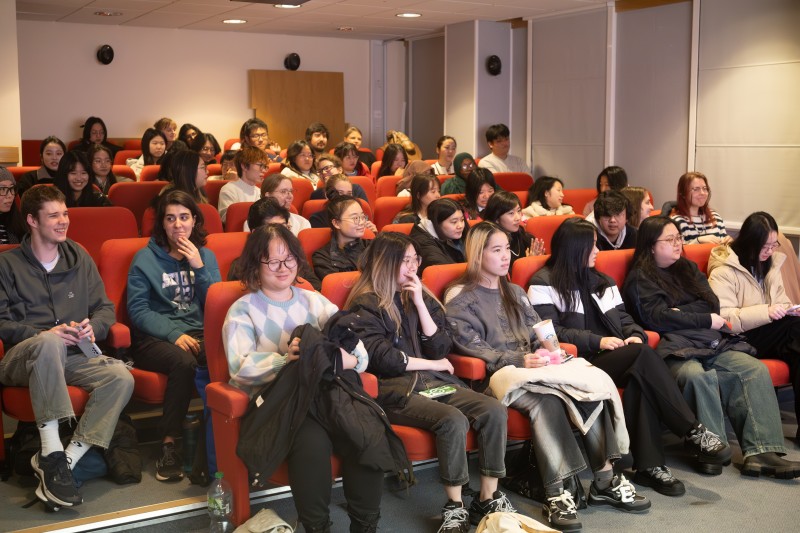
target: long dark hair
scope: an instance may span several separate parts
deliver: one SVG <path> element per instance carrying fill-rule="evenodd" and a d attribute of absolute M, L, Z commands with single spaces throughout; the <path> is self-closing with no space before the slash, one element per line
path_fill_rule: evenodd
<path fill-rule="evenodd" d="M 159 164 L 160 158 L 157 161 L 155 158 L 150 152 L 149 146 L 152 139 L 156 137 L 161 137 L 164 141 L 166 150 L 167 141 L 166 137 L 160 130 L 153 128 L 147 128 L 143 134 L 141 141 L 141 145 L 143 156 L 143 161 L 145 165 Z"/>
<path fill-rule="evenodd" d="M 466 181 L 464 196 L 464 203 L 467 209 L 477 214 L 478 212 L 477 200 L 483 185 L 486 184 L 492 187 L 495 192 L 499 190 L 494 178 L 493 173 L 487 169 L 481 168 L 476 168 L 468 177 Z"/>
<path fill-rule="evenodd" d="M 672 265 L 664 269 L 658 267 L 655 262 L 653 248 L 667 225 L 672 225 L 680 234 L 677 224 L 667 216 L 660 215 L 643 220 L 637 232 L 637 240 L 631 270 L 641 270 L 643 276 L 653 281 L 662 290 L 667 294 L 671 304 L 677 304 L 686 293 L 705 301 L 713 307 L 718 306 L 718 300 L 707 283 L 703 286 L 697 282 L 691 263 L 688 259 L 681 257 Z"/>
<path fill-rule="evenodd" d="M 82 133 L 82 144 L 87 145 L 91 145 L 90 136 L 91 128 L 96 124 L 100 124 L 103 129 L 103 138 L 100 144 L 107 142 L 107 128 L 103 120 L 98 117 L 91 116 L 86 119 L 85 123 L 81 126 L 83 130 Z"/>
<path fill-rule="evenodd" d="M 177 190 L 181 190 L 191 195 L 194 200 L 199 203 L 207 203 L 208 201 L 204 190 L 197 187 L 197 175 L 198 167 L 201 162 L 201 158 L 198 152 L 187 150 L 182 150 L 174 153 L 171 157 L 169 166 L 171 175 L 171 188 Z"/>
<path fill-rule="evenodd" d="M 499 226 L 499 220 L 501 216 L 513 210 L 517 207 L 522 207 L 517 195 L 512 192 L 504 191 L 499 191 L 491 196 L 483 212 L 483 219 L 487 221 L 495 223 Z"/>
<path fill-rule="evenodd" d="M 91 198 L 94 193 L 93 188 L 95 180 L 94 176 L 94 172 L 88 162 L 86 153 L 81 151 L 73 150 L 65 154 L 61 159 L 54 180 L 54 185 L 64 193 L 67 207 L 77 207 L 91 204 Z M 78 163 L 87 171 L 88 179 L 77 200 L 74 197 L 74 192 L 69 183 L 68 174 L 76 169 Z"/>
<path fill-rule="evenodd" d="M 628 185 L 628 177 L 626 172 L 622 167 L 616 166 L 608 166 L 599 173 L 596 180 L 596 189 L 599 195 L 600 191 L 601 177 L 606 176 L 610 190 L 620 190 Z"/>
<path fill-rule="evenodd" d="M 528 191 L 528 203 L 530 204 L 538 200 L 544 209 L 550 209 L 545 194 L 551 190 L 556 183 L 560 183 L 563 189 L 564 185 L 563 181 L 559 178 L 547 176 L 543 176 L 536 179 L 536 180 L 531 186 Z"/>
<path fill-rule="evenodd" d="M 27 225 L 17 206 L 16 201 L 12 201 L 9 211 L 4 213 L 0 212 L 0 225 L 4 225 L 9 235 L 9 241 L 12 243 L 19 242 L 27 230 Z M 15 179 L 11 173 L 4 167 L 0 165 L 0 181 L 8 181 L 15 192 L 18 190 Z"/>
<path fill-rule="evenodd" d="M 741 265 L 752 273 L 757 280 L 763 280 L 772 265 L 772 259 L 771 255 L 766 261 L 760 261 L 759 256 L 762 249 L 769 239 L 770 233 L 779 231 L 776 221 L 770 214 L 762 211 L 753 213 L 746 218 L 737 237 L 730 246 L 737 256 Z"/>
<path fill-rule="evenodd" d="M 384 150 L 384 152 L 378 174 L 378 178 L 395 174 L 391 169 L 395 158 L 400 152 L 405 157 L 405 162 L 403 168 L 408 165 L 408 156 L 402 145 L 395 143 L 389 143 Z"/>
<path fill-rule="evenodd" d="M 447 240 L 442 231 L 441 226 L 443 222 L 452 216 L 457 212 L 461 212 L 463 215 L 463 210 L 459 203 L 449 198 L 441 198 L 430 203 L 428 207 L 428 218 L 431 222 L 438 238 L 441 240 Z M 462 244 L 465 238 L 466 229 L 466 221 L 465 224 L 465 230 L 459 240 Z"/>
<path fill-rule="evenodd" d="M 110 186 L 118 182 L 118 179 L 113 171 L 113 163 L 114 155 L 109 148 L 101 144 L 92 144 L 86 152 L 88 163 L 92 165 L 95 155 L 101 152 L 105 152 L 108 156 L 112 163 L 106 178 L 106 186 L 105 190 L 109 190 Z M 94 173 L 93 168 L 92 169 L 92 173 Z"/>
<path fill-rule="evenodd" d="M 554 233 L 551 244 L 551 256 L 544 265 L 550 268 L 551 284 L 565 305 L 565 311 L 576 311 L 580 298 L 576 296 L 576 291 L 586 287 L 590 292 L 600 295 L 612 285 L 604 276 L 597 275 L 595 269 L 587 266 L 589 258 L 595 245 L 596 229 L 594 225 L 589 222 L 579 218 L 572 218 L 564 221 Z M 590 286 L 594 277 L 600 280 L 595 286 Z"/>
<path fill-rule="evenodd" d="M 168 248 L 169 243 L 164 226 L 164 219 L 166 215 L 166 210 L 169 205 L 180 205 L 187 208 L 191 212 L 195 219 L 195 224 L 189 237 L 189 239 L 198 249 L 206 245 L 207 232 L 204 227 L 204 218 L 202 212 L 193 198 L 187 193 L 181 190 L 171 190 L 166 192 L 158 198 L 156 205 L 156 221 L 154 225 L 151 237 L 156 243 L 163 248 Z"/>

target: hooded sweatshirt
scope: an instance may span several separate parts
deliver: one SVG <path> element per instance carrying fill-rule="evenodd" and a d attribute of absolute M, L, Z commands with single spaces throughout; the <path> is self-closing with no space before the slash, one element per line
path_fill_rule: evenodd
<path fill-rule="evenodd" d="M 186 259 L 178 260 L 172 257 L 151 238 L 147 246 L 135 255 L 129 272 L 127 289 L 128 301 L 128 311 L 132 325 L 135 329 L 155 338 L 173 343 L 182 335 L 190 332 L 203 330 L 204 306 L 207 292 L 211 284 L 221 280 L 221 275 L 214 253 L 204 247 L 200 247 L 200 253 L 204 266 L 198 269 L 191 268 Z"/>

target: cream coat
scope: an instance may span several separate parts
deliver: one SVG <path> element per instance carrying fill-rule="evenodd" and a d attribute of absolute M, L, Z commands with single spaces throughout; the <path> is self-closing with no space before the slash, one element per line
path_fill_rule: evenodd
<path fill-rule="evenodd" d="M 785 291 L 780 270 L 786 258 L 783 253 L 775 252 L 772 257 L 772 265 L 765 278 L 763 289 L 749 271 L 741 265 L 735 252 L 727 245 L 721 245 L 714 248 L 710 254 L 708 268 L 710 286 L 720 301 L 720 315 L 731 323 L 732 329 L 736 333 L 741 333 L 772 322 L 767 311 L 770 305 L 782 304 L 788 306 L 792 305 Z"/>

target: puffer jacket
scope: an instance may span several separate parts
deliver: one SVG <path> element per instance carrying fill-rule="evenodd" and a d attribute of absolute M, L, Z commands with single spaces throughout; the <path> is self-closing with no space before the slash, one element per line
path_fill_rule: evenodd
<path fill-rule="evenodd" d="M 721 245 L 714 248 L 711 252 L 708 266 L 710 286 L 720 301 L 720 315 L 731 323 L 733 332 L 740 333 L 762 326 L 771 322 L 768 311 L 770 305 L 782 305 L 790 306 L 791 302 L 786 294 L 780 269 L 787 257 L 783 254 L 776 251 L 772 257 L 772 264 L 764 279 L 763 288 L 752 274 L 741 264 L 737 255 L 729 245 Z"/>

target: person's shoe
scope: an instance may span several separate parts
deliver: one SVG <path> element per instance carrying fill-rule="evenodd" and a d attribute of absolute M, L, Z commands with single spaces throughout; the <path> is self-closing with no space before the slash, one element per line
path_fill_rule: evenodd
<path fill-rule="evenodd" d="M 717 435 L 707 429 L 704 425 L 701 424 L 690 432 L 685 441 L 685 446 L 696 458 L 695 468 L 701 473 L 712 475 L 717 475 L 721 474 L 723 466 L 730 464 L 732 452 L 729 446 Z"/>
<path fill-rule="evenodd" d="M 543 504 L 542 513 L 544 517 L 548 520 L 550 526 L 561 531 L 577 531 L 581 529 L 582 525 L 578 518 L 576 505 L 569 490 L 565 490 L 558 496 L 547 498 L 547 503 Z"/>
<path fill-rule="evenodd" d="M 779 479 L 792 479 L 800 477 L 800 462 L 786 460 L 779 456 L 774 452 L 768 452 L 750 456 L 745 459 L 741 472 L 743 475 L 755 477 L 759 477 L 761 474 Z"/>
<path fill-rule="evenodd" d="M 56 507 L 80 505 L 83 501 L 81 494 L 75 486 L 66 455 L 63 451 L 53 452 L 46 456 L 42 456 L 40 451 L 31 457 L 31 466 L 36 476 L 39 480 L 39 485 L 36 490 L 36 495 L 39 499 Z"/>
<path fill-rule="evenodd" d="M 437 533 L 466 533 L 470 530 L 469 515 L 467 508 L 465 508 L 462 502 L 456 502 L 449 500 L 442 510 L 442 524 Z"/>
<path fill-rule="evenodd" d="M 669 496 L 680 496 L 684 494 L 686 490 L 684 485 L 681 481 L 674 477 L 669 468 L 665 466 L 659 466 L 637 471 L 634 478 L 634 483 L 652 488 L 662 494 Z"/>
<path fill-rule="evenodd" d="M 156 480 L 169 482 L 182 480 L 184 476 L 182 468 L 182 461 L 177 451 L 173 442 L 167 442 L 162 445 L 162 455 L 156 464 Z"/>
<path fill-rule="evenodd" d="M 626 479 L 624 475 L 620 474 L 614 476 L 610 485 L 607 489 L 599 490 L 594 482 L 592 482 L 588 499 L 588 504 L 592 506 L 608 505 L 620 510 L 628 512 L 642 512 L 648 510 L 651 506 L 651 502 L 645 497 L 637 494 L 634 486 Z"/>
<path fill-rule="evenodd" d="M 517 512 L 505 494 L 502 491 L 496 490 L 490 499 L 481 502 L 478 495 L 473 499 L 469 509 L 469 517 L 472 525 L 478 525 L 485 515 L 496 512 L 506 512 L 513 513 Z"/>

